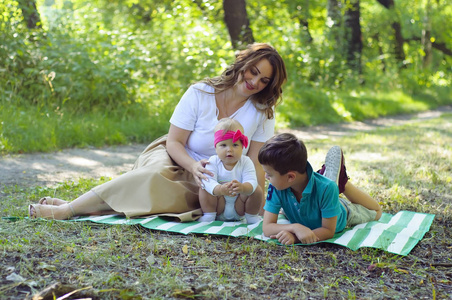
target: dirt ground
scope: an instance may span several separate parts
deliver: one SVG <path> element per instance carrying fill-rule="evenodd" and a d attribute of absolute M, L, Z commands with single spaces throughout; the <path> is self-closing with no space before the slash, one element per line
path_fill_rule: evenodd
<path fill-rule="evenodd" d="M 0 160 L 0 198 L 2 186 L 46 186 L 51 187 L 58 183 L 70 180 L 76 180 L 80 178 L 98 178 L 102 176 L 115 177 L 131 169 L 135 160 L 144 149 L 146 145 L 142 144 L 132 144 L 134 145 L 104 147 L 99 149 L 94 148 L 74 149 L 65 149 L 57 152 L 47 153 L 18 154 L 2 156 Z M 318 139 L 348 135 L 361 131 L 368 131 L 378 128 L 403 124 L 408 122 L 424 120 L 439 117 L 442 113 L 452 113 L 452 106 L 444 106 L 433 110 L 415 114 L 394 116 L 376 119 L 363 122 L 357 122 L 299 128 L 295 129 L 284 129 L 283 132 L 291 132 L 303 140 Z"/>

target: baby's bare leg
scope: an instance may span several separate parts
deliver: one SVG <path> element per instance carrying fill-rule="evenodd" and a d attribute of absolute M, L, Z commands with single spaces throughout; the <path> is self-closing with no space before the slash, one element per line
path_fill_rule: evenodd
<path fill-rule="evenodd" d="M 209 212 L 215 212 L 217 211 L 218 201 L 217 197 L 212 195 L 205 190 L 200 188 L 199 191 L 199 199 L 201 208 L 203 212 L 204 213 Z"/>
<path fill-rule="evenodd" d="M 377 213 L 375 220 L 379 220 L 382 214 L 382 211 L 380 206 L 376 200 L 374 199 L 369 195 L 355 186 L 349 181 L 345 184 L 345 189 L 343 193 L 351 203 L 359 204 L 371 210 L 375 210 Z"/>
<path fill-rule="evenodd" d="M 235 209 L 237 213 L 239 216 L 243 216 L 245 213 L 245 205 L 249 197 L 250 196 L 242 195 L 240 194 L 237 198 L 235 202 Z"/>
<path fill-rule="evenodd" d="M 249 224 L 253 224 L 261 221 L 263 219 L 257 214 L 261 208 L 262 196 L 261 189 L 257 189 L 254 193 L 249 196 L 243 195 L 239 195 L 235 203 L 235 207 L 237 214 L 241 216 L 245 215 L 246 221 Z"/>
<path fill-rule="evenodd" d="M 254 193 L 248 196 L 244 195 L 240 195 L 237 199 L 235 207 L 238 214 L 242 216 L 246 213 L 254 215 L 259 213 L 259 211 L 261 207 L 262 198 L 263 196 L 260 188 L 257 188 Z"/>

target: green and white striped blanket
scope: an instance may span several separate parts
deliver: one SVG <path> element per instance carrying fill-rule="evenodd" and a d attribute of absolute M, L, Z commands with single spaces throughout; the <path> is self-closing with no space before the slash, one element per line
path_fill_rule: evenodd
<path fill-rule="evenodd" d="M 367 223 L 361 224 L 336 234 L 333 238 L 322 242 L 335 244 L 347 247 L 355 251 L 362 247 L 370 247 L 384 250 L 391 253 L 402 255 L 407 255 L 429 230 L 434 218 L 434 214 L 429 214 L 406 211 L 401 211 L 394 215 L 384 213 L 379 221 L 374 221 Z M 203 223 L 195 221 L 182 223 L 178 222 L 170 221 L 161 217 L 136 218 L 128 219 L 122 216 L 114 215 L 107 215 L 105 216 L 96 216 L 82 217 L 70 221 L 88 221 L 98 223 L 116 225 L 139 225 L 148 229 L 165 231 L 186 234 L 192 233 L 199 234 L 224 235 L 235 237 L 240 237 L 245 236 L 260 240 L 278 242 L 264 236 L 262 230 L 262 222 L 250 225 L 239 222 L 226 222 L 216 221 L 209 223 Z M 289 221 L 281 214 L 278 219 L 278 223 L 289 223 Z"/>

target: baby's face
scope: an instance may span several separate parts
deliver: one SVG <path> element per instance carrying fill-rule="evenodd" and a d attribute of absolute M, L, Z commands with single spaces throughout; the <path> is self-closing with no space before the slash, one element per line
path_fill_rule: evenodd
<path fill-rule="evenodd" d="M 233 140 L 232 139 L 228 139 L 217 143 L 216 147 L 216 152 L 218 156 L 225 166 L 225 167 L 228 166 L 233 167 L 241 157 L 243 150 L 242 142 L 240 141 L 233 142 Z"/>

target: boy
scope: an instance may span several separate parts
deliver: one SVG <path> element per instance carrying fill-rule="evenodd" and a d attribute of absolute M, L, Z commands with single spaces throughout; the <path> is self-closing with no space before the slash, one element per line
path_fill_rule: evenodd
<path fill-rule="evenodd" d="M 264 208 L 263 231 L 266 236 L 277 239 L 282 244 L 288 245 L 299 242 L 308 244 L 332 238 L 336 232 L 341 232 L 345 227 L 380 219 L 382 212 L 378 202 L 349 182 L 345 169 L 342 151 L 338 146 L 331 148 L 326 156 L 324 168 L 320 171 L 324 175 L 314 172 L 307 159 L 307 151 L 304 143 L 291 134 L 285 133 L 275 136 L 266 142 L 259 152 L 258 158 L 270 183 Z M 282 207 L 286 216 L 292 224 L 277 224 L 278 214 Z M 348 201 L 339 197 L 339 190 L 347 197 Z"/>

